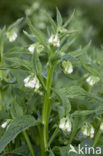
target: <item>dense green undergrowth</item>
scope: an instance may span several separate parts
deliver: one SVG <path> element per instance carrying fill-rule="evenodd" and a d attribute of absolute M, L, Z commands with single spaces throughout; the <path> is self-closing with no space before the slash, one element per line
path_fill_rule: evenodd
<path fill-rule="evenodd" d="M 45 11 L 47 25 L 44 30 L 37 29 L 39 25 L 33 26 L 31 21 L 27 16 L 26 21 L 29 27 L 29 31 L 23 30 L 23 26 L 22 24 L 25 20 L 21 18 L 7 28 L 0 29 L 0 150 L 1 156 L 48 156 L 57 156 L 92 155 L 93 151 L 89 154 L 80 154 L 68 151 L 72 148 L 77 149 L 79 144 L 82 147 L 88 146 L 95 147 L 100 147 L 98 153 L 101 155 L 103 140 L 102 132 L 103 130 L 103 93 L 102 89 L 103 73 L 102 71 L 103 67 L 103 56 L 102 49 L 96 49 L 92 43 L 90 32 L 87 27 L 84 27 L 85 21 L 80 21 L 74 17 L 75 11 L 69 19 L 64 22 L 57 8 L 57 14 L 56 23 Z M 99 155 L 95 151 L 95 155 Z"/>

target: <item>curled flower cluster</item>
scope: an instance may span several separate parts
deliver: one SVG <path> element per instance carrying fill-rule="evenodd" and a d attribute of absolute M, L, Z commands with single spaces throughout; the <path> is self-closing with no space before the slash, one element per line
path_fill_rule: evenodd
<path fill-rule="evenodd" d="M 100 130 L 103 131 L 103 121 L 100 126 Z"/>
<path fill-rule="evenodd" d="M 38 79 L 37 76 L 34 76 L 34 77 L 31 75 L 27 77 L 24 79 L 24 86 L 30 88 L 34 88 L 34 91 L 37 92 L 38 92 L 39 88 L 40 88 L 40 84 Z"/>
<path fill-rule="evenodd" d="M 73 67 L 71 62 L 69 61 L 64 61 L 62 62 L 63 72 L 66 74 L 71 74 L 73 71 Z"/>
<path fill-rule="evenodd" d="M 99 77 L 91 75 L 92 76 L 89 76 L 86 80 L 87 83 L 92 86 L 97 83 L 100 79 Z"/>
<path fill-rule="evenodd" d="M 9 31 L 6 33 L 7 37 L 11 43 L 12 42 L 15 41 L 18 36 L 17 32 L 13 30 L 11 31 Z"/>
<path fill-rule="evenodd" d="M 58 37 L 58 35 L 54 35 L 56 36 L 52 35 L 49 39 L 48 42 L 54 46 L 56 47 L 60 47 L 60 41 Z"/>
<path fill-rule="evenodd" d="M 93 138 L 94 136 L 95 131 L 92 125 L 90 124 L 85 123 L 87 124 L 83 126 L 82 129 L 82 134 L 87 137 Z"/>
<path fill-rule="evenodd" d="M 71 122 L 69 118 L 62 118 L 60 121 L 59 128 L 63 130 L 64 131 L 71 132 L 72 126 Z"/>

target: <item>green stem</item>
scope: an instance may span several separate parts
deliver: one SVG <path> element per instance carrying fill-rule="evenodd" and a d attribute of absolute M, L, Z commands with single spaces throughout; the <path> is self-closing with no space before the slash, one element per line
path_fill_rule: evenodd
<path fill-rule="evenodd" d="M 49 104 L 50 106 L 50 101 L 49 97 L 50 99 L 51 89 L 52 80 L 53 74 L 53 70 L 54 72 L 53 67 L 52 69 L 50 65 L 48 68 L 48 75 L 47 79 L 46 88 L 47 92 L 45 92 L 44 101 L 42 113 L 42 117 L 43 129 L 43 138 L 44 146 L 44 150 L 45 152 L 48 148 L 48 124 L 50 109 Z"/>
<path fill-rule="evenodd" d="M 25 130 L 23 133 L 23 134 L 27 143 L 32 155 L 33 156 L 35 156 L 33 148 L 29 138 Z"/>
<path fill-rule="evenodd" d="M 99 129 L 94 140 L 93 146 L 94 148 L 97 144 L 102 133 L 103 132 Z"/>
<path fill-rule="evenodd" d="M 46 84 L 46 91 L 44 96 L 44 100 L 42 112 L 42 121 L 43 125 L 42 132 L 42 141 L 43 141 L 42 145 L 43 143 L 42 154 L 43 152 L 42 156 L 46 155 L 45 153 L 48 149 L 48 137 L 49 139 L 48 132 L 48 126 L 50 110 L 51 107 L 50 106 L 51 103 L 50 102 L 51 88 L 53 75 L 54 69 L 54 67 L 51 63 L 50 57 L 51 57 L 53 53 L 53 49 L 51 46 L 51 49 L 49 53 L 48 70 L 48 74 Z"/>
<path fill-rule="evenodd" d="M 55 138 L 59 131 L 59 127 L 58 126 L 55 130 L 48 143 L 48 147 L 49 147 L 53 140 Z"/>

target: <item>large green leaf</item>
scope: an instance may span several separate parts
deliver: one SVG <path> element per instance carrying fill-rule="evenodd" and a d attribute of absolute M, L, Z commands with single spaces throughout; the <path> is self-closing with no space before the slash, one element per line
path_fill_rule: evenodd
<path fill-rule="evenodd" d="M 23 131 L 29 128 L 30 127 L 38 125 L 38 124 L 41 122 L 37 120 L 36 121 L 34 117 L 29 115 L 24 115 L 26 116 L 19 117 L 14 120 L 9 126 L 7 130 L 5 132 L 3 136 L 1 137 L 0 142 L 0 151 L 1 153 L 4 149 L 10 142 L 11 141 L 16 138 L 17 135 Z"/>
<path fill-rule="evenodd" d="M 71 110 L 71 105 L 69 100 L 66 96 L 62 90 L 63 89 L 59 89 L 55 88 L 54 90 L 53 88 L 54 93 L 57 95 L 58 99 L 60 102 L 64 107 L 65 111 L 65 115 L 67 115 Z"/>
<path fill-rule="evenodd" d="M 68 86 L 62 90 L 64 91 L 64 92 L 66 96 L 70 98 L 74 98 L 83 96 L 87 96 L 87 92 L 82 88 L 79 86 Z"/>

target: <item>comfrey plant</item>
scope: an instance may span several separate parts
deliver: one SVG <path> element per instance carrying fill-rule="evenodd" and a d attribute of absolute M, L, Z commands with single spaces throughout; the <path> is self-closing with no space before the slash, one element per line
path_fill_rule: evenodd
<path fill-rule="evenodd" d="M 90 41 L 86 46 L 81 49 L 79 44 L 76 50 L 70 50 L 71 45 L 75 44 L 77 31 L 79 30 L 69 29 L 69 25 L 72 21 L 73 13 L 69 20 L 64 23 L 60 13 L 57 8 L 57 23 L 46 13 L 51 26 L 48 27 L 47 34 L 43 33 L 34 27 L 29 19 L 26 20 L 29 26 L 31 32 L 29 33 L 23 30 L 25 37 L 20 37 L 20 28 L 19 26 L 23 19 L 19 19 L 19 20 L 8 28 L 9 29 L 3 28 L 0 32 L 0 125 L 1 123 L 0 132 L 0 151 L 2 156 L 6 155 L 7 153 L 26 156 L 41 156 L 52 156 L 56 155 L 61 156 L 67 156 L 69 152 L 69 148 L 74 146 L 76 147 L 79 143 L 82 146 L 90 142 L 92 146 L 101 145 L 102 141 L 103 123 L 102 119 L 103 115 L 103 105 L 102 80 L 103 54 L 98 49 L 98 53 L 94 52 L 94 48 Z M 29 41 L 26 43 L 27 37 Z"/>

